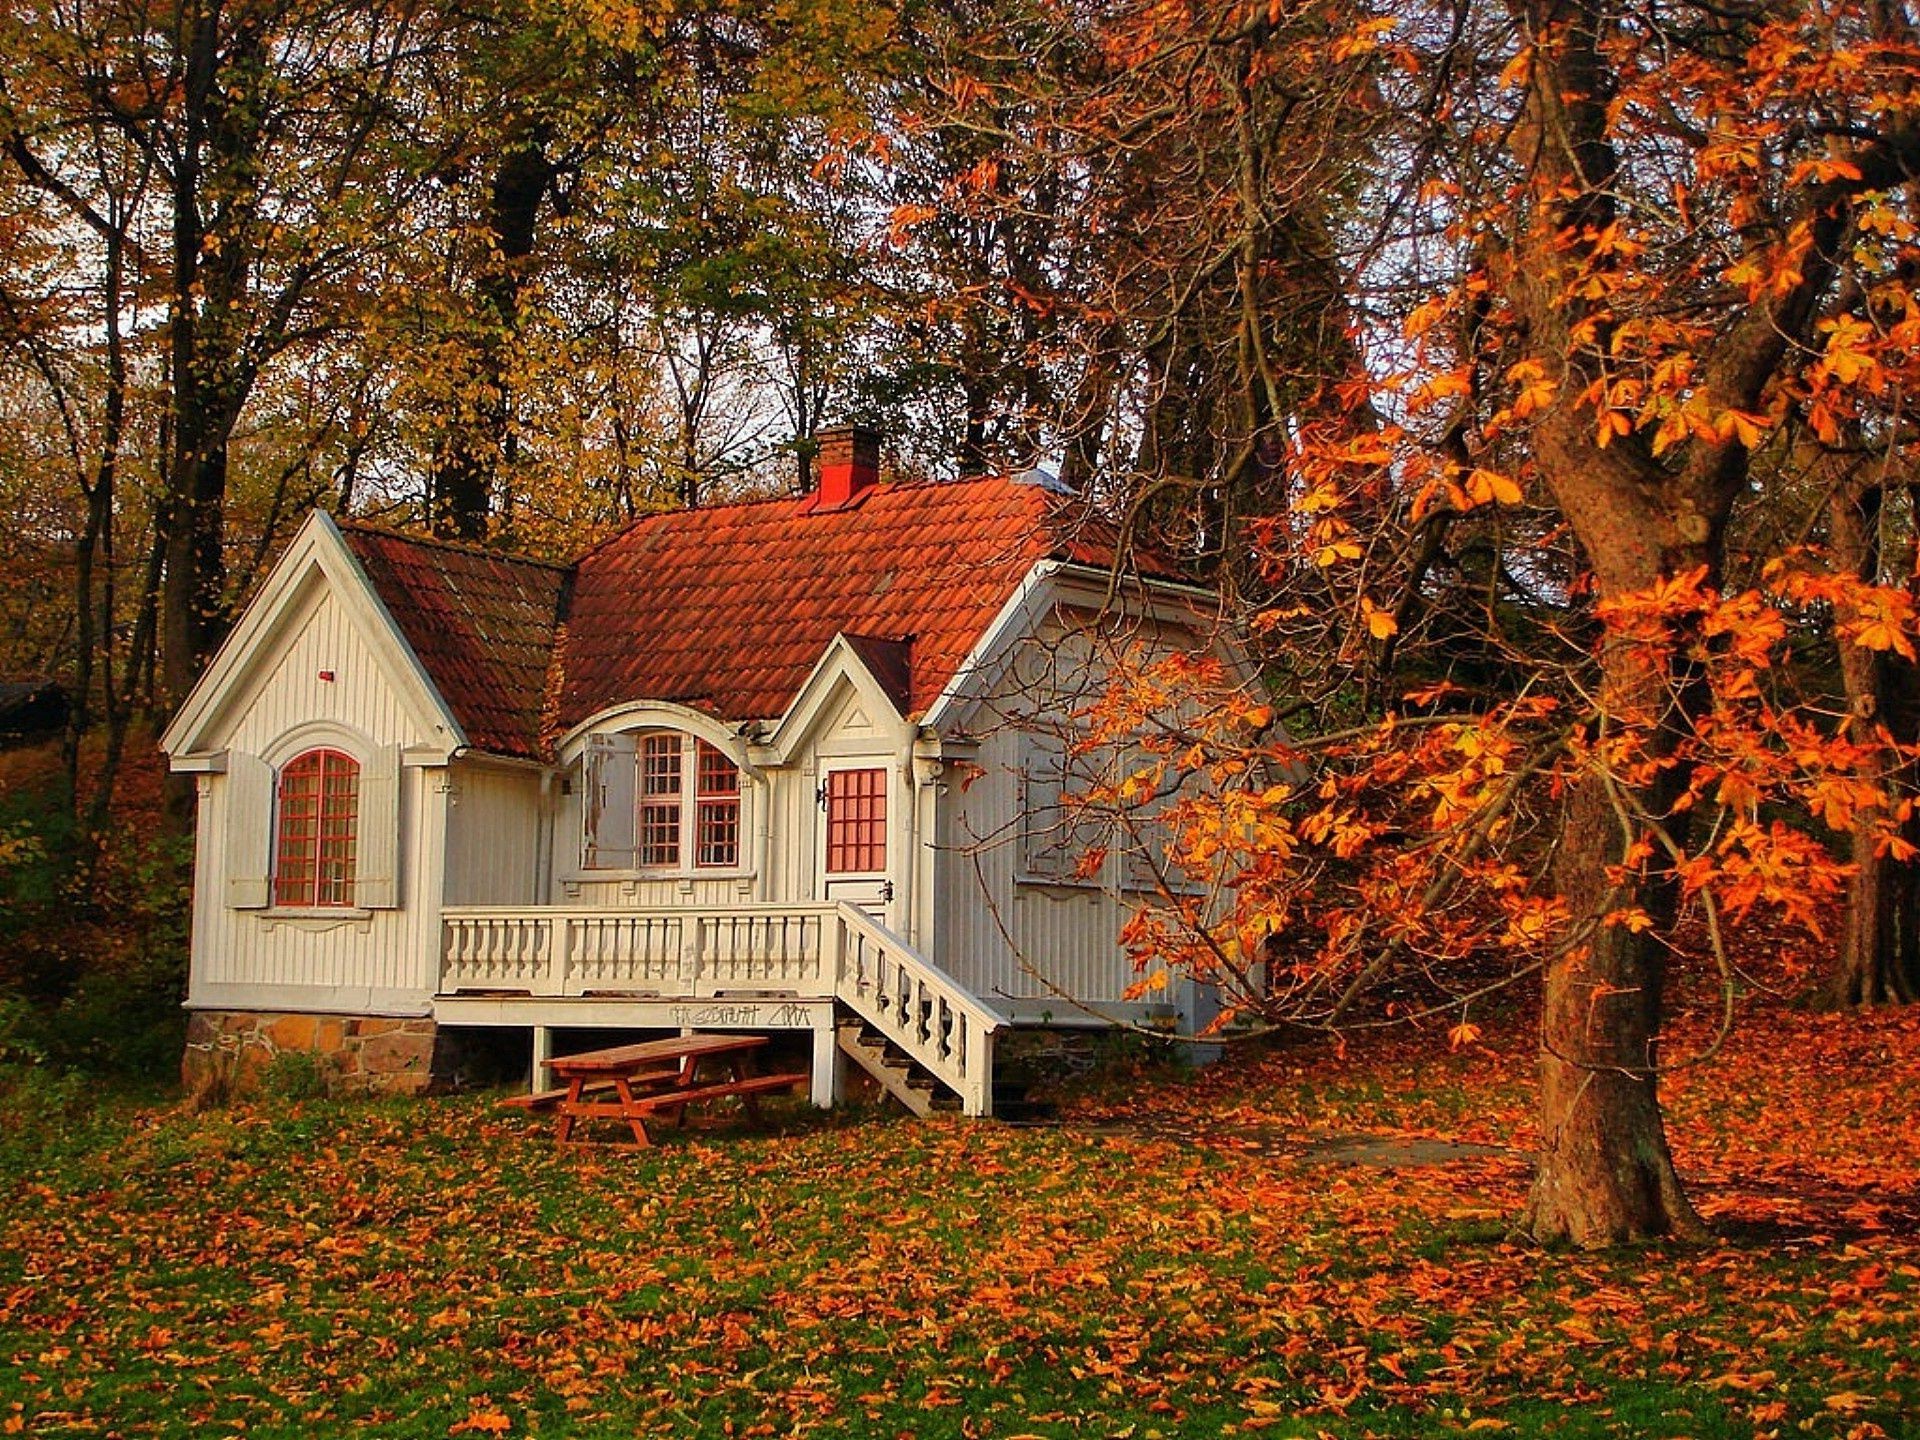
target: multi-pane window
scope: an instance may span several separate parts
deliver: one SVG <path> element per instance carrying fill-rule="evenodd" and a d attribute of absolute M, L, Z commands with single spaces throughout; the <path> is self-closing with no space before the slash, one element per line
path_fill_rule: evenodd
<path fill-rule="evenodd" d="M 679 865 L 682 798 L 682 736 L 675 733 L 659 733 L 643 736 L 639 753 L 638 863 L 644 868 L 671 868 Z"/>
<path fill-rule="evenodd" d="M 276 905 L 291 907 L 350 907 L 353 900 L 360 767 L 353 758 L 334 749 L 315 749 L 297 756 L 282 769 L 278 789 L 278 822 L 273 896 Z"/>
<path fill-rule="evenodd" d="M 871 874 L 886 870 L 886 773 L 885 769 L 831 770 L 827 783 L 827 872 L 831 874 Z"/>
<path fill-rule="evenodd" d="M 743 784 L 739 769 L 720 748 L 683 732 L 661 730 L 612 736 L 587 756 L 584 862 L 588 869 L 733 870 L 741 864 Z"/>
<path fill-rule="evenodd" d="M 703 868 L 731 868 L 738 864 L 740 825 L 740 772 L 721 751 L 704 741 L 696 741 L 697 760 L 695 817 L 696 865 Z"/>

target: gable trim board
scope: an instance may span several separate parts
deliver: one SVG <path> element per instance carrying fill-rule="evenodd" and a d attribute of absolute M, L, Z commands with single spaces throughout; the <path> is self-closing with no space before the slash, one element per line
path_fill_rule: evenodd
<path fill-rule="evenodd" d="M 581 759 L 594 735 L 645 728 L 668 728 L 682 730 L 708 741 L 745 767 L 748 747 L 739 727 L 729 725 L 704 712 L 672 701 L 638 698 L 613 705 L 591 715 L 552 742 L 557 767 L 565 770 Z"/>
<path fill-rule="evenodd" d="M 916 732 L 845 632 L 837 632 L 783 713 L 774 723 L 770 734 L 755 747 L 756 753 L 765 757 L 764 764 L 789 765 L 804 744 L 831 715 L 830 706 L 844 688 L 858 696 L 876 735 L 890 739 L 889 749 L 910 744 Z"/>
<path fill-rule="evenodd" d="M 417 725 L 424 752 L 417 750 L 408 763 L 441 763 L 468 744 L 467 737 L 330 516 L 314 510 L 215 655 L 208 668 L 161 735 L 159 743 L 175 769 L 202 768 L 189 763 L 222 747 L 221 727 L 272 675 L 252 662 L 259 653 L 287 635 L 328 595 L 343 605 Z"/>

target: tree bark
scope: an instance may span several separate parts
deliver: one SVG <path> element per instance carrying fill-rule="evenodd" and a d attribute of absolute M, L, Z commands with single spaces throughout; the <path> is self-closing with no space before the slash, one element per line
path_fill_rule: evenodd
<path fill-rule="evenodd" d="M 1839 950 L 1817 1000 L 1826 1009 L 1850 1009 L 1920 1001 L 1920 886 L 1915 864 L 1882 852 L 1871 815 L 1862 815 L 1850 829 L 1849 848 L 1853 869 Z M 1860 779 L 1898 799 L 1915 799 L 1913 765 L 1901 756 L 1899 747 L 1920 741 L 1920 667 L 1891 652 L 1878 652 L 1840 639 L 1837 648 L 1855 739 L 1874 737 L 1880 742 L 1860 767 Z M 1834 480 L 1829 507 L 1829 533 L 1836 560 L 1869 584 L 1880 583 L 1883 560 L 1880 533 L 1884 495 L 1882 487 L 1843 475 Z M 1904 828 L 1910 840 L 1920 840 L 1920 825 L 1910 820 Z"/>
<path fill-rule="evenodd" d="M 1606 915 L 1626 902 L 1608 873 L 1639 829 L 1622 811 L 1629 800 L 1662 816 L 1685 784 L 1674 771 L 1651 792 L 1625 797 L 1613 778 L 1595 770 L 1576 785 L 1568 804 L 1555 880 L 1586 935 L 1585 942 L 1553 959 L 1546 972 L 1540 1033 L 1541 1148 L 1522 1228 L 1540 1243 L 1595 1248 L 1666 1234 L 1694 1240 L 1707 1234 L 1678 1179 L 1666 1137 L 1658 1093 L 1665 940 L 1675 918 L 1677 886 L 1664 866 L 1638 886 L 1631 899 L 1655 922 L 1645 933 L 1604 923 Z M 1621 646 L 1604 658 L 1603 694 L 1659 706 L 1666 698 L 1665 677 L 1646 674 Z"/>
<path fill-rule="evenodd" d="M 510 355 L 520 327 L 525 264 L 536 246 L 540 209 L 559 172 L 546 152 L 545 126 L 535 125 L 527 139 L 508 148 L 497 164 L 490 189 L 486 225 L 487 247 L 479 288 L 481 334 L 475 344 L 466 383 L 473 393 L 450 396 L 449 433 L 432 469 L 429 507 L 435 531 L 442 535 L 470 540 L 484 539 L 489 529 L 494 489 L 513 452 Z"/>
<path fill-rule="evenodd" d="M 1537 469 L 1586 554 L 1600 599 L 1626 600 L 1697 569 L 1716 586 L 1732 509 L 1748 483 L 1751 454 L 1735 436 L 1695 437 L 1661 457 L 1639 433 L 1600 444 L 1595 396 L 1618 316 L 1609 306 L 1606 279 L 1619 258 L 1595 243 L 1616 220 L 1619 168 L 1612 128 L 1611 16 L 1589 0 L 1508 0 L 1533 49 L 1527 104 L 1509 142 L 1528 175 L 1528 201 L 1516 218 L 1511 252 L 1495 259 L 1496 276 L 1517 313 L 1530 355 L 1555 389 L 1531 436 Z M 1551 960 L 1547 970 L 1541 1034 L 1542 1150 L 1524 1224 L 1541 1241 L 1596 1246 L 1661 1235 L 1696 1236 L 1704 1231 L 1675 1174 L 1658 1103 L 1662 946 L 1670 943 L 1676 893 L 1663 856 L 1624 894 L 1607 877 L 1630 843 L 1664 827 L 1666 844 L 1685 847 L 1684 819 L 1671 806 L 1688 784 L 1688 766 L 1675 757 L 1708 699 L 1682 659 L 1655 663 L 1629 645 L 1613 643 L 1600 654 L 1599 725 L 1631 719 L 1649 759 L 1667 759 L 1658 779 L 1636 793 L 1596 755 L 1572 792 L 1557 873 L 1580 943 Z M 1717 412 L 1755 412 L 1834 274 L 1847 223 L 1837 210 L 1815 208 L 1808 216 L 1809 244 L 1790 283 L 1738 309 L 1700 357 L 1700 395 Z M 1641 934 L 1605 923 L 1610 912 L 1631 905 L 1645 912 L 1653 926 Z"/>

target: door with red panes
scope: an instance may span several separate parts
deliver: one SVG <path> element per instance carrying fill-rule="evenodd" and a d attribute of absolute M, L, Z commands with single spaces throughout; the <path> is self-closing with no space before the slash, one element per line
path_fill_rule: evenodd
<path fill-rule="evenodd" d="M 889 770 L 883 766 L 849 762 L 824 768 L 819 788 L 821 897 L 829 901 L 845 901 L 859 906 L 884 923 L 889 923 L 895 890 L 888 864 L 890 843 Z"/>

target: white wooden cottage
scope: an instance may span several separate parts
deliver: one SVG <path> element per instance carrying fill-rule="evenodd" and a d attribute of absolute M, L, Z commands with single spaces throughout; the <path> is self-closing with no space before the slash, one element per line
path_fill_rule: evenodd
<path fill-rule="evenodd" d="M 1149 562 L 1117 576 L 1111 533 L 1045 487 L 1002 478 L 935 484 L 877 485 L 877 440 L 867 431 L 825 435 L 819 490 L 809 496 L 651 516 L 566 567 L 310 516 L 163 737 L 173 768 L 199 777 L 189 1053 L 320 1048 L 373 1084 L 425 1084 L 437 1043 L 458 1027 L 525 1027 L 538 1070 L 558 1029 L 810 1030 L 815 1103 L 832 1104 L 844 1055 L 870 1068 L 916 1109 L 948 1093 L 974 1114 L 989 1111 L 995 1034 L 1009 1027 L 1153 1019 L 1185 1029 L 1205 1022 L 1207 996 L 1175 983 L 1149 1004 L 1126 998 L 1139 977 L 1115 938 L 1149 881 L 1150 859 L 1059 803 L 1072 781 L 1071 715 L 1102 688 L 1110 657 L 1125 647 L 1223 649 L 1213 597 Z"/>

